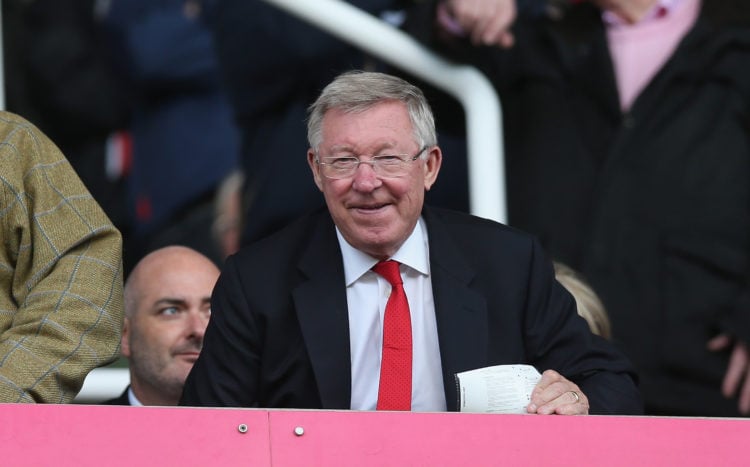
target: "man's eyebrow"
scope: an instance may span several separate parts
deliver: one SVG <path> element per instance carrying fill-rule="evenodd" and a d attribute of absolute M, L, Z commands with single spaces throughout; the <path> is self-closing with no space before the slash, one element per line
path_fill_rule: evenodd
<path fill-rule="evenodd" d="M 152 306 L 169 305 L 181 305 L 185 306 L 188 304 L 188 300 L 184 298 L 168 297 L 163 297 L 154 302 Z M 210 304 L 210 295 L 202 298 L 201 301 L 202 304 Z"/>
<path fill-rule="evenodd" d="M 342 153 L 346 153 L 357 154 L 357 152 L 353 146 L 347 145 L 335 145 L 330 148 L 330 154 Z M 375 154 L 387 150 L 393 149 L 396 145 L 395 143 L 388 141 L 380 144 L 376 147 L 377 149 L 372 153 Z"/>
<path fill-rule="evenodd" d="M 154 301 L 154 306 L 165 305 L 183 305 L 187 303 L 185 299 L 169 297 L 165 297 L 160 299 L 155 302 Z"/>

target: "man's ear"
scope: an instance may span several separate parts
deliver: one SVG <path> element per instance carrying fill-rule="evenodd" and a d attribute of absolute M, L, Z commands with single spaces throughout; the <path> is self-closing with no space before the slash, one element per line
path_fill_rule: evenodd
<path fill-rule="evenodd" d="M 125 317 L 124 321 L 121 339 L 121 354 L 123 357 L 130 358 L 131 352 L 129 345 L 130 323 L 129 318 Z"/>
<path fill-rule="evenodd" d="M 315 184 L 316 184 L 320 191 L 323 191 L 322 182 L 320 171 L 320 166 L 316 162 L 315 157 L 315 153 L 312 148 L 309 148 L 307 154 L 307 160 L 313 175 Z"/>
<path fill-rule="evenodd" d="M 428 192 L 437 179 L 438 174 L 442 163 L 442 153 L 440 148 L 437 145 L 430 148 L 428 155 L 424 163 L 424 186 L 426 191 Z"/>

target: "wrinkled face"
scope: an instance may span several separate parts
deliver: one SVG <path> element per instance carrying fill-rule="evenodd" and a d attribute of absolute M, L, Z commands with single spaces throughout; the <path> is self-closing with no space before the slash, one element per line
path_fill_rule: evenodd
<path fill-rule="evenodd" d="M 126 318 L 122 342 L 122 354 L 129 358 L 133 387 L 141 390 L 140 398 L 150 394 L 158 394 L 172 400 L 176 403 L 180 396 L 184 382 L 199 354 L 210 315 L 210 295 L 219 274 L 218 269 L 203 258 L 182 258 L 160 261 L 139 277 L 137 311 L 130 319 Z"/>
<path fill-rule="evenodd" d="M 393 178 L 379 177 L 369 164 L 361 164 L 352 177 L 345 179 L 330 179 L 323 176 L 317 163 L 312 149 L 308 151 L 308 162 L 313 172 L 316 184 L 323 193 L 329 210 L 334 221 L 344 237 L 352 246 L 376 258 L 385 259 L 393 255 L 411 233 L 420 215 L 424 200 L 425 191 L 430 189 L 438 175 L 442 156 L 439 148 L 435 146 L 426 149 L 426 159 L 419 159 L 410 164 L 404 177 Z M 391 154 L 403 154 L 414 155 L 420 148 L 414 137 L 406 106 L 402 102 L 393 101 L 378 104 L 370 109 L 359 113 L 345 113 L 337 109 L 326 111 L 322 124 L 322 141 L 319 148 L 319 157 L 355 155 L 364 160 L 374 155 Z"/>

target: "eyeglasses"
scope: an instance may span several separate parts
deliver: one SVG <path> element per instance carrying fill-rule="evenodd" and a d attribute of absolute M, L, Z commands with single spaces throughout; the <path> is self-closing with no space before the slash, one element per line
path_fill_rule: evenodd
<path fill-rule="evenodd" d="M 373 156 L 368 160 L 362 160 L 354 156 L 331 156 L 320 158 L 316 158 L 316 162 L 320 166 L 321 172 L 326 178 L 335 179 L 344 179 L 352 177 L 356 172 L 360 164 L 369 164 L 377 175 L 381 177 L 392 178 L 398 178 L 406 175 L 412 162 L 416 161 L 427 148 L 427 146 L 423 146 L 415 155 L 411 156 L 407 154 L 384 154 Z"/>

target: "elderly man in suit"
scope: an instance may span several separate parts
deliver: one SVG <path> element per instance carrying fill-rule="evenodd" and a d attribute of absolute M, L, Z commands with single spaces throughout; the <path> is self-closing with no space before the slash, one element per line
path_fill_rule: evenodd
<path fill-rule="evenodd" d="M 210 294 L 219 275 L 219 269 L 209 258 L 190 248 L 182 246 L 167 246 L 151 252 L 138 262 L 125 283 L 125 320 L 121 343 L 121 353 L 129 362 L 130 384 L 120 397 L 104 402 L 109 405 L 149 405 L 170 406 L 177 405 L 185 379 L 201 351 L 204 333 L 211 313 Z"/>
<path fill-rule="evenodd" d="M 577 316 L 573 299 L 554 279 L 552 266 L 533 238 L 503 225 L 469 215 L 424 207 L 424 196 L 437 179 L 442 160 L 431 111 L 420 89 L 398 78 L 378 73 L 348 72 L 331 82 L 309 109 L 307 158 L 315 182 L 324 196 L 328 209 L 313 212 L 276 234 L 243 249 L 228 260 L 212 296 L 213 315 L 206 333 L 204 350 L 187 379 L 180 404 L 189 405 L 374 410 L 457 411 L 456 373 L 492 365 L 526 363 L 544 372 L 525 410 L 540 414 L 640 413 L 641 401 L 629 363 L 610 344 L 590 332 L 584 320 Z"/>

